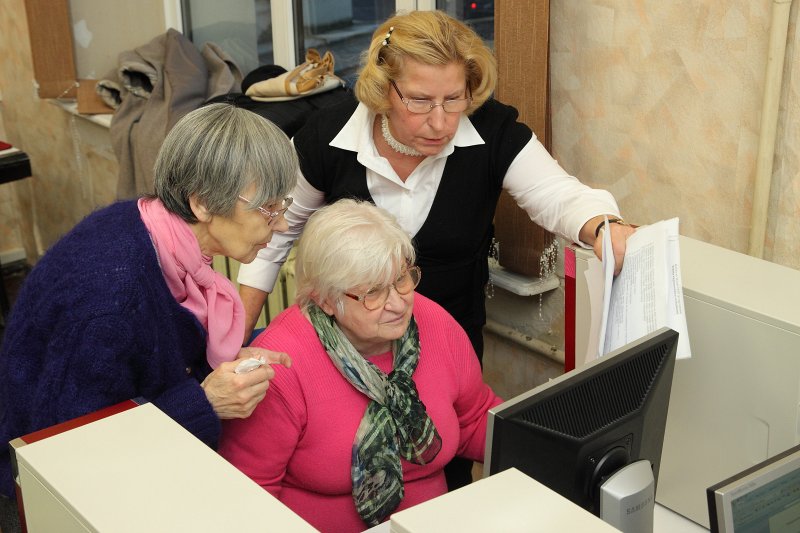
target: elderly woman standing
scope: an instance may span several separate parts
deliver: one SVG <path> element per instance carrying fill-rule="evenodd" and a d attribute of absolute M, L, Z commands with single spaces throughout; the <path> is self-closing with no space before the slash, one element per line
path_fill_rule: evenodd
<path fill-rule="evenodd" d="M 319 210 L 306 224 L 296 260 L 297 303 L 279 315 L 252 345 L 292 353 L 292 368 L 278 368 L 268 395 L 248 419 L 225 422 L 220 453 L 320 531 L 360 531 L 383 521 L 391 514 L 447 492 L 443 468 L 456 454 L 479 460 L 484 454 L 487 411 L 501 401 L 482 380 L 480 366 L 465 332 L 442 307 L 413 290 L 424 275 L 415 264 L 415 251 L 407 234 L 386 211 L 365 202 L 343 200 Z"/>
<path fill-rule="evenodd" d="M 504 188 L 538 225 L 591 248 L 600 256 L 603 216 L 618 222 L 611 225 L 617 270 L 621 269 L 626 239 L 634 230 L 622 222 L 617 205 L 609 192 L 588 188 L 561 168 L 524 124 L 517 122 L 517 111 L 490 98 L 497 81 L 496 61 L 475 31 L 440 11 L 416 11 L 391 17 L 375 31 L 355 87 L 358 101 L 316 113 L 292 139 L 300 155 L 302 175 L 293 194 L 296 200 L 286 216 L 291 228 L 255 261 L 239 270 L 240 293 L 246 306 L 248 330 L 252 328 L 295 237 L 300 234 L 309 215 L 322 206 L 348 196 L 368 200 L 392 213 L 406 232 L 414 238 L 419 265 L 426 274 L 417 290 L 448 310 L 467 333 L 480 359 L 483 351 L 482 328 L 485 322 L 484 288 L 488 280 L 487 256 L 493 232 L 492 223 L 499 195 Z M 469 464 L 449 474 L 451 489 L 469 482 Z"/>
<path fill-rule="evenodd" d="M 210 446 L 217 446 L 222 418 L 247 417 L 262 398 L 275 371 L 267 365 L 248 373 L 236 373 L 236 358 L 263 358 L 266 362 L 290 363 L 287 355 L 256 348 L 243 348 L 244 308 L 232 284 L 209 266 L 213 255 L 225 255 L 242 262 L 252 261 L 274 234 L 287 228 L 283 213 L 292 200 L 286 196 L 296 182 L 297 155 L 286 137 L 277 127 L 253 113 L 225 104 L 216 104 L 190 112 L 168 134 L 156 160 L 154 197 L 116 203 L 89 215 L 45 254 L 28 276 L 11 313 L 0 355 L 0 494 L 4 509 L 12 508 L 14 493 L 7 442 L 14 438 L 131 398 L 144 397 Z"/>

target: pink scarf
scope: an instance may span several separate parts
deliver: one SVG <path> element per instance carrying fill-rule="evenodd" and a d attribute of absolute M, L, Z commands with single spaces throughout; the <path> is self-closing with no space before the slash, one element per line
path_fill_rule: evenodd
<path fill-rule="evenodd" d="M 164 277 L 172 294 L 181 305 L 193 313 L 207 331 L 207 358 L 211 367 L 215 368 L 223 362 L 234 360 L 241 348 L 244 334 L 244 306 L 233 284 L 226 278 L 212 269 L 211 264 L 212 258 L 202 254 L 196 236 L 187 223 L 167 210 L 159 200 L 140 198 L 137 204 L 143 221 L 153 241 Z"/>

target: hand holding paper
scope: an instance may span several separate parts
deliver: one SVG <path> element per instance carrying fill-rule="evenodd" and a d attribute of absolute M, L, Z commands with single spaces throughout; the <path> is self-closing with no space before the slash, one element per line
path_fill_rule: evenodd
<path fill-rule="evenodd" d="M 680 275 L 680 256 L 678 236 L 678 219 L 674 218 L 641 228 L 628 238 L 623 269 L 616 278 L 609 278 L 608 271 L 613 268 L 613 262 L 606 260 L 614 254 L 606 253 L 605 248 L 612 246 L 609 231 L 604 241 L 603 268 L 605 274 L 603 304 L 598 353 L 604 355 L 665 325 L 680 333 L 677 358 L 686 358 L 691 356 L 683 302 L 683 293 Z"/>

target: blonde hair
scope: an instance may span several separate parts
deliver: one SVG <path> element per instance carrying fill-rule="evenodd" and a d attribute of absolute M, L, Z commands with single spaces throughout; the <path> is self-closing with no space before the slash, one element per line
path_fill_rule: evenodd
<path fill-rule="evenodd" d="M 361 58 L 361 70 L 355 85 L 355 96 L 375 113 L 386 113 L 391 107 L 389 96 L 389 81 L 401 77 L 404 60 L 408 58 L 426 65 L 447 65 L 453 63 L 464 66 L 467 87 L 473 101 L 465 113 L 469 115 L 482 105 L 491 95 L 497 84 L 497 70 L 496 61 L 491 51 L 471 28 L 441 11 L 414 11 L 406 13 L 399 12 L 375 29 L 370 46 Z"/>
<path fill-rule="evenodd" d="M 334 303 L 347 291 L 359 285 L 371 287 L 390 284 L 398 276 L 398 268 L 407 263 L 414 264 L 415 252 L 411 240 L 392 215 L 368 202 L 345 198 L 318 210 L 310 217 L 304 228 L 298 247 L 295 268 L 297 289 L 296 302 L 303 308 L 307 307 L 314 299 Z"/>

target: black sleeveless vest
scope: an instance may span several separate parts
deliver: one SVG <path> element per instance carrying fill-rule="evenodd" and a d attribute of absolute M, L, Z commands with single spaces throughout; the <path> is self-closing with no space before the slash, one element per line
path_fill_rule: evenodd
<path fill-rule="evenodd" d="M 484 288 L 488 280 L 488 253 L 493 233 L 493 218 L 505 174 L 510 164 L 533 135 L 528 127 L 516 121 L 518 114 L 515 109 L 490 99 L 469 118 L 485 142 L 481 145 L 457 148 L 447 159 L 441 181 L 428 216 L 413 240 L 417 254 L 417 263 L 422 271 L 422 279 L 417 291 L 442 305 L 466 330 L 485 324 Z M 342 198 L 354 198 L 374 202 L 367 188 L 366 170 L 357 160 L 354 152 L 328 146 L 355 110 L 357 103 L 353 101 L 316 112 L 294 137 L 302 171 L 308 183 L 324 193 L 326 204 Z"/>

